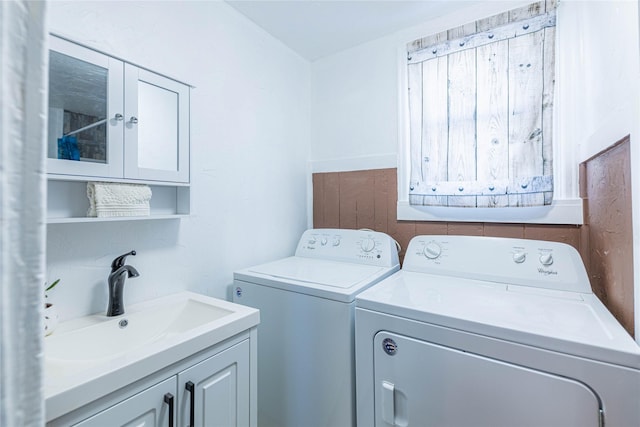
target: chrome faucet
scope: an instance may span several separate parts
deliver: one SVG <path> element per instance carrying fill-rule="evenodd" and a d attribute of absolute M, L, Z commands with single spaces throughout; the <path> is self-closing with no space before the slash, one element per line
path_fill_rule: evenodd
<path fill-rule="evenodd" d="M 124 314 L 123 293 L 123 289 L 126 278 L 131 278 L 138 277 L 139 275 L 138 271 L 132 266 L 124 264 L 126 257 L 130 255 L 135 256 L 137 251 L 133 250 L 132 251 L 122 255 L 114 259 L 111 266 L 111 272 L 108 277 L 109 301 L 107 311 L 107 316 L 112 317 Z"/>

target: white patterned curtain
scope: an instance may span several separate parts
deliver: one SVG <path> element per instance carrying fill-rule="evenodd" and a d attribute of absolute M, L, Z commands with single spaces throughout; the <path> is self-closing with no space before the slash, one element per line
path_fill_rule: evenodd
<path fill-rule="evenodd" d="M 546 0 L 416 40 L 407 46 L 410 151 L 411 161 L 411 176 L 409 188 L 409 200 L 412 205 L 471 207 L 514 207 L 551 205 L 553 196 L 552 140 L 553 136 L 553 107 L 555 76 L 555 0 Z"/>
<path fill-rule="evenodd" d="M 46 228 L 45 221 L 46 197 L 46 183 L 44 149 L 46 121 L 47 66 L 46 3 L 41 1 L 12 1 L 0 1 L 0 253 L 0 426 L 44 426 L 43 373 L 42 365 L 43 337 L 42 323 Z"/>

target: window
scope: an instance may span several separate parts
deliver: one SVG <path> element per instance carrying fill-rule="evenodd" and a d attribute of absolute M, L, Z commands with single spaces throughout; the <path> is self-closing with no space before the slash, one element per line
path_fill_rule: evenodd
<path fill-rule="evenodd" d="M 538 2 L 527 7 L 507 12 L 411 42 L 405 48 L 405 111 L 406 133 L 401 153 L 405 157 L 399 171 L 399 201 L 399 219 L 432 219 L 455 220 L 457 216 L 471 220 L 492 220 L 504 222 L 556 222 L 547 218 L 554 192 L 553 139 L 553 116 L 555 77 L 555 3 Z M 407 217 L 401 214 L 402 206 L 408 212 L 426 213 L 428 218 Z M 509 209 L 513 207 L 538 207 L 527 209 Z M 450 209 L 470 206 L 476 209 Z M 564 205 L 561 201 L 553 203 L 556 207 Z M 563 219 L 557 222 L 576 222 Z"/>

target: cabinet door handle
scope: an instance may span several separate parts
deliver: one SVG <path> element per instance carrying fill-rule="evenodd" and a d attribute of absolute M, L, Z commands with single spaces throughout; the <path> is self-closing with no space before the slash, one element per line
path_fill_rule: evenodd
<path fill-rule="evenodd" d="M 124 118 L 122 114 L 118 113 L 116 114 L 115 114 L 114 118 L 118 121 L 122 121 Z"/>
<path fill-rule="evenodd" d="M 195 421 L 194 423 L 195 413 L 195 387 L 193 382 L 189 381 L 188 381 L 185 386 L 186 390 L 190 393 L 190 417 L 189 426 L 187 427 L 195 427 Z"/>
<path fill-rule="evenodd" d="M 164 402 L 168 404 L 169 405 L 168 422 L 168 426 L 170 427 L 174 427 L 174 396 L 170 393 L 166 393 L 164 396 Z"/>
<path fill-rule="evenodd" d="M 130 119 L 130 123 L 135 124 L 139 123 L 138 122 L 138 118 L 134 116 L 133 115 Z"/>

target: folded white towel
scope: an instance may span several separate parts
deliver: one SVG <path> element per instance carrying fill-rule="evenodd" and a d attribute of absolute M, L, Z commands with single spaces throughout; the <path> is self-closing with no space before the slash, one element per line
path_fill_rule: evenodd
<path fill-rule="evenodd" d="M 99 182 L 87 182 L 87 195 L 90 205 L 87 214 L 90 217 L 110 217 L 133 216 L 146 216 L 150 215 L 150 202 L 152 194 L 151 190 L 148 185 Z"/>

